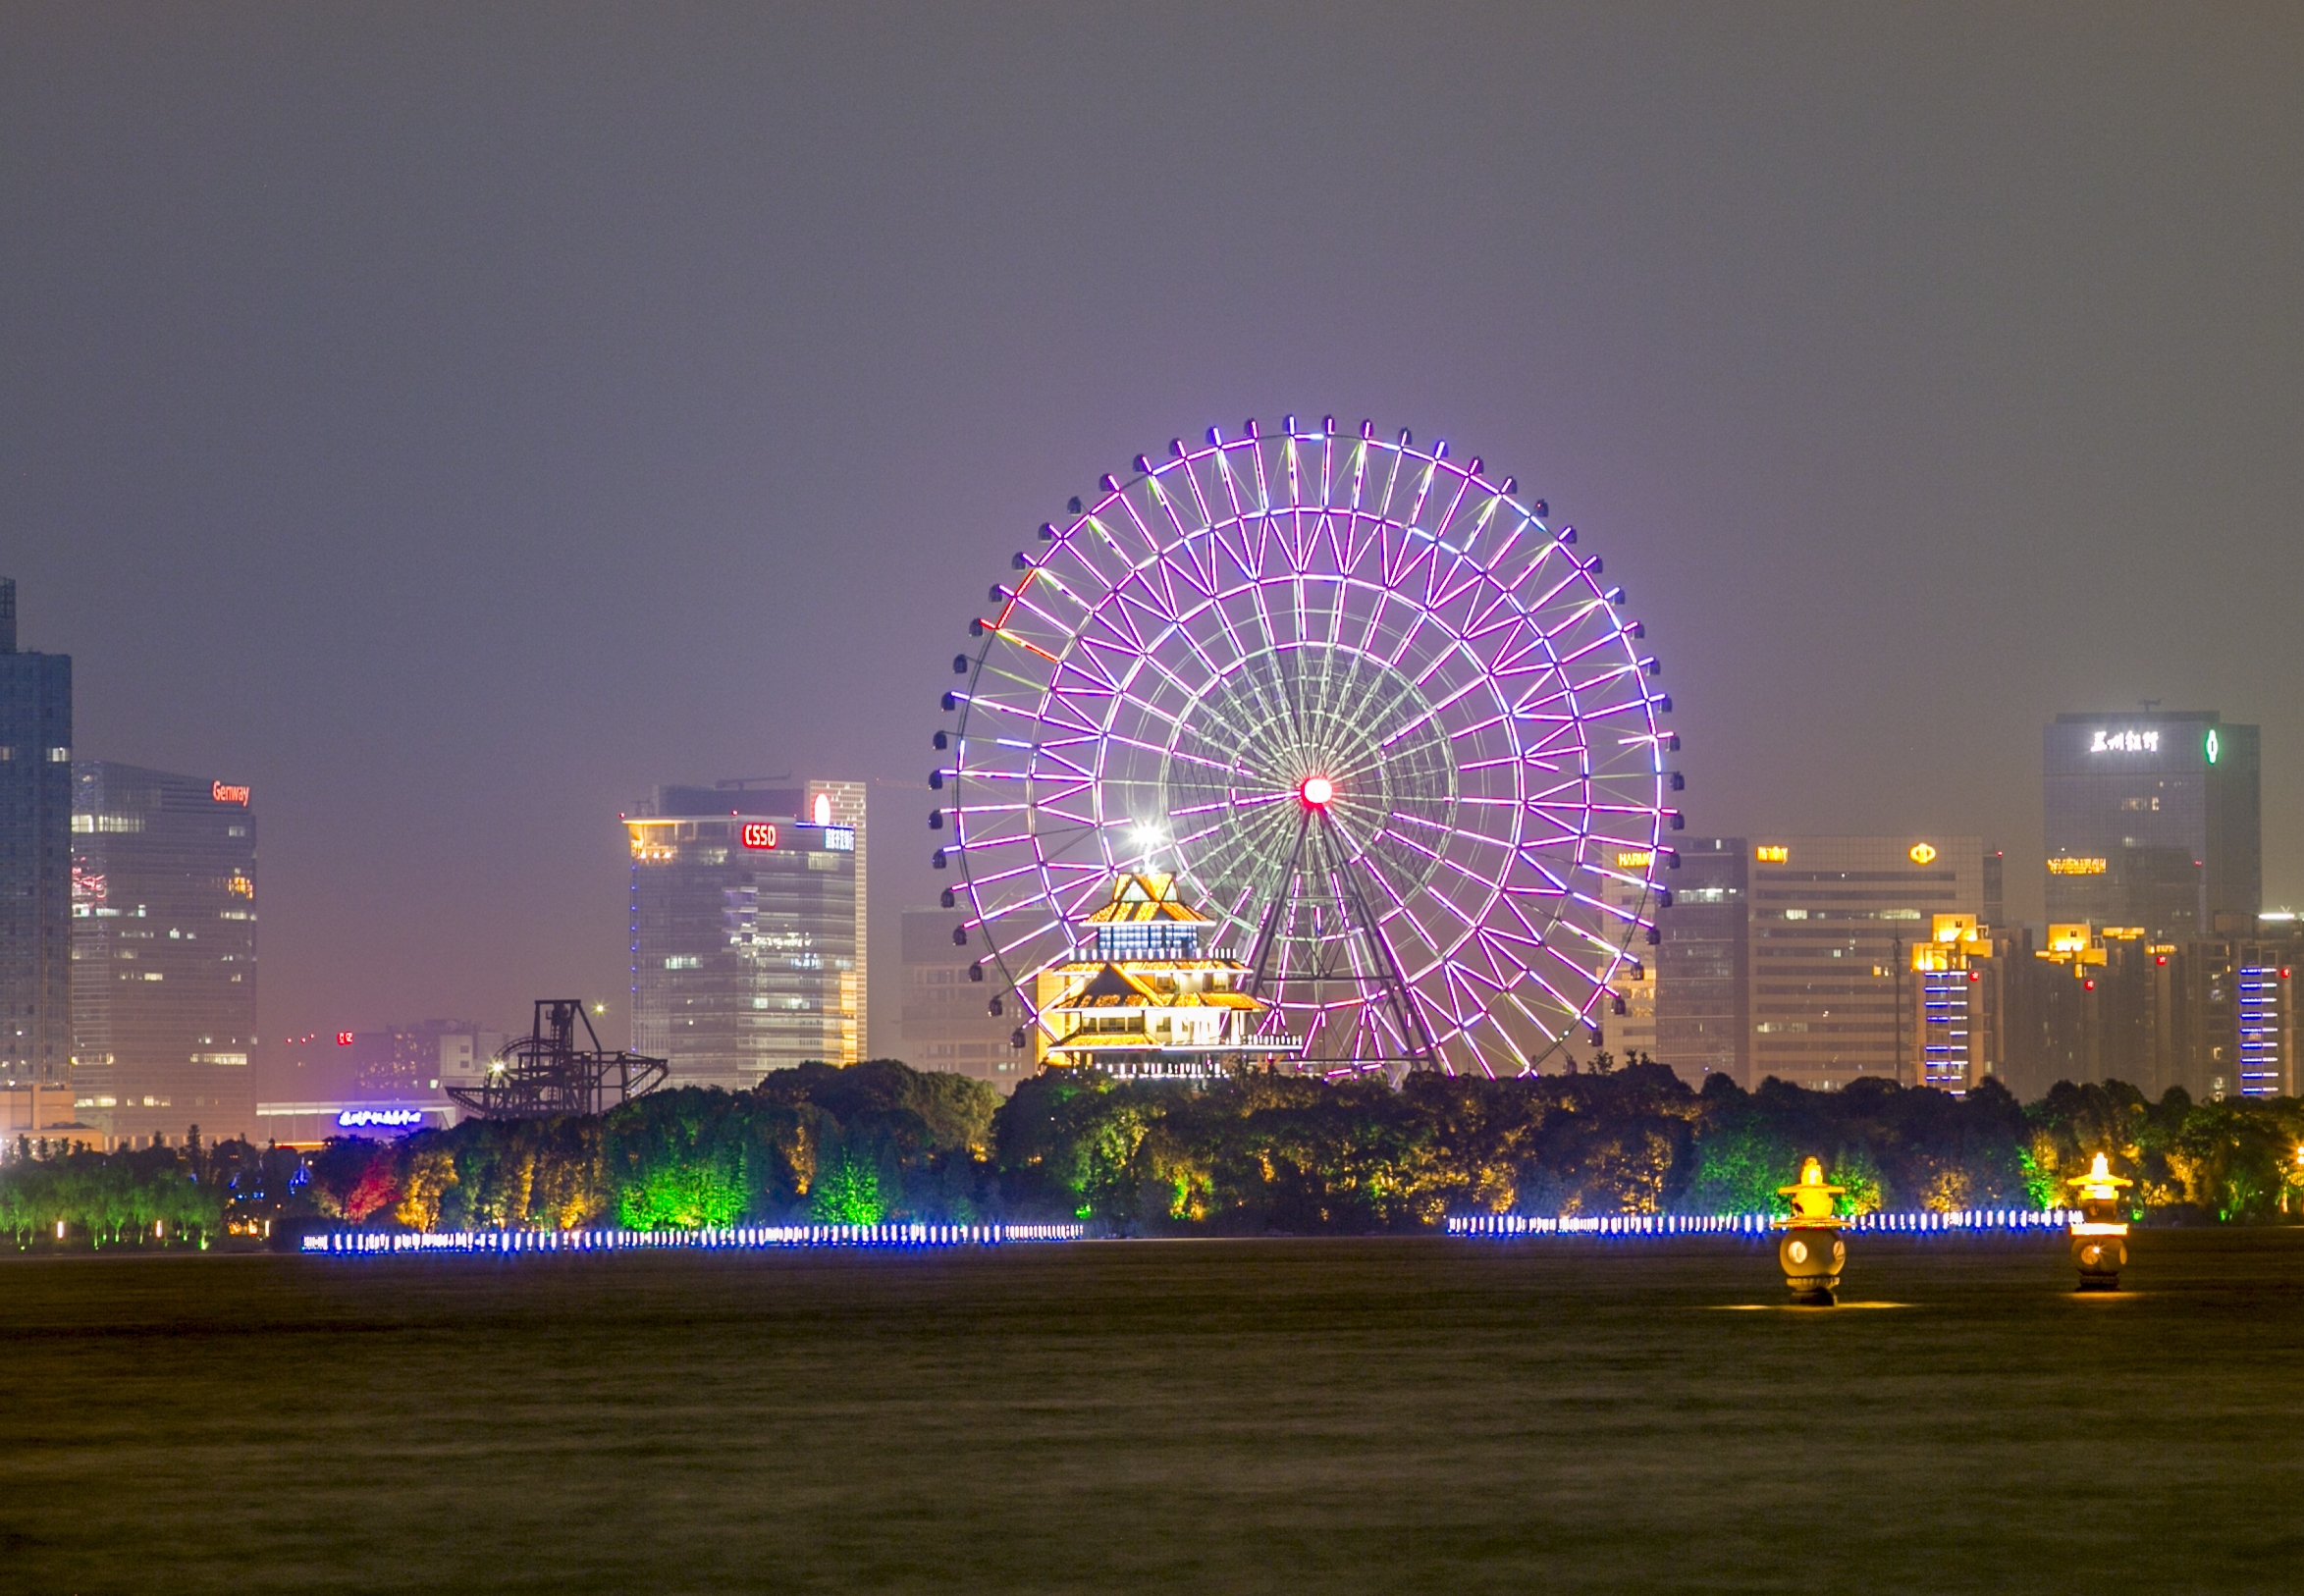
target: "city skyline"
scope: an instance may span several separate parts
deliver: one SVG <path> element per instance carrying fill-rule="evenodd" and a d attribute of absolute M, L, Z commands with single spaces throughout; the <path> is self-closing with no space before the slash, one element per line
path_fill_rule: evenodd
<path fill-rule="evenodd" d="M 509 1025 L 537 990 L 597 992 L 623 1035 L 622 883 L 611 815 L 666 775 L 836 768 L 870 780 L 887 845 L 875 940 L 892 965 L 901 909 L 934 901 L 903 809 L 921 810 L 942 667 L 1010 553 L 1103 469 L 1209 424 L 1319 409 L 1458 440 L 1549 500 L 1630 588 L 1676 700 L 1690 825 L 1707 832 L 1978 833 L 2016 860 L 2046 849 L 2030 762 L 2054 714 L 2190 703 L 2264 728 L 2266 904 L 2304 902 L 2304 667 L 2276 644 L 2293 612 L 2294 364 L 2281 311 L 2299 246 L 2264 197 L 2293 191 L 2304 158 L 2281 119 L 2294 21 L 2116 18 L 2077 56 L 2057 25 L 2017 15 L 1675 23 L 1672 46 L 1625 77 L 1637 27 L 1549 14 L 1447 22 L 1425 38 L 1337 43 L 1315 64 L 1258 21 L 1221 50 L 1185 27 L 1078 15 L 1025 36 L 923 19 L 916 51 L 889 56 L 866 21 L 825 15 L 701 33 L 571 23 L 552 49 L 486 15 L 436 33 L 498 64 L 486 92 L 451 78 L 391 20 L 337 21 L 243 51 L 229 28 L 188 14 L 126 43 L 87 11 L 4 22 L 0 198 L 47 241 L 15 257 L 0 538 L 27 598 L 23 647 L 75 656 L 81 753 L 250 784 L 268 813 L 266 1033 L 454 1012 Z M 1248 150 L 1356 153 L 1369 182 L 1468 230 L 1415 290 L 1372 253 L 1248 267 L 1228 228 L 1287 183 Z M 1096 275 L 1046 275 L 1109 208 L 1121 173 L 1174 215 Z M 833 85 L 866 69 L 905 117 L 883 117 Z M 1845 128 L 1830 149 L 1786 133 L 1800 104 Z M 638 57 L 659 64 L 604 103 L 584 91 Z M 2011 911 L 2041 919 L 2038 882 L 2015 874 Z M 2170 72 L 2217 82 L 2216 95 L 2162 94 Z M 1052 63 L 1113 62 L 1100 89 Z M 1179 157 L 1148 171 L 1132 152 L 1148 136 Z"/>

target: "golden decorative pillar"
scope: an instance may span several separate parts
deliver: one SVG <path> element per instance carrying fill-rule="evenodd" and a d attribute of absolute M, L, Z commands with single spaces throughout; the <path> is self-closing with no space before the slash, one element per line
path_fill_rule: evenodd
<path fill-rule="evenodd" d="M 2088 1174 L 2067 1179 L 2083 1217 L 2070 1224 L 2072 1261 L 2079 1272 L 2079 1291 L 2111 1291 L 2118 1289 L 2120 1271 L 2126 1262 L 2124 1240 L 2128 1230 L 2118 1193 L 2134 1183 L 2110 1173 L 2107 1153 L 2098 1151 Z"/>
<path fill-rule="evenodd" d="M 1793 1213 L 1774 1222 L 1785 1231 L 1779 1244 L 1779 1262 L 1795 1303 L 1809 1305 L 1832 1306 L 1847 1251 L 1834 1202 L 1846 1189 L 1826 1184 L 1820 1159 L 1810 1156 L 1803 1163 L 1798 1182 L 1778 1191 L 1791 1199 Z"/>

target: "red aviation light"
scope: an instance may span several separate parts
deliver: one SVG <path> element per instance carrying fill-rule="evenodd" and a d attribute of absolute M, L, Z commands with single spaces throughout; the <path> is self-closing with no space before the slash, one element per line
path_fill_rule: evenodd
<path fill-rule="evenodd" d="M 2093 991 L 2096 987 L 2096 981 L 2092 978 L 2084 980 L 2084 989 L 2088 991 Z"/>

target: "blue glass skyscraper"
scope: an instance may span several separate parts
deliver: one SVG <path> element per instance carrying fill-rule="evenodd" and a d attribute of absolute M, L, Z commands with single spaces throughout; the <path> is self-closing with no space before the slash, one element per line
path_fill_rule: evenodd
<path fill-rule="evenodd" d="M 14 580 L 0 578 L 0 1086 L 66 1085 L 70 1063 L 72 879 L 70 851 L 72 725 L 71 661 L 68 656 L 18 652 Z"/>

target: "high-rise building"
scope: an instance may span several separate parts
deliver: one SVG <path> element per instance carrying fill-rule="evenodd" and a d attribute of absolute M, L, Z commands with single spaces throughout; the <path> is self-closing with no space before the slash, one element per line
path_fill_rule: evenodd
<path fill-rule="evenodd" d="M 2013 945 L 1971 913 L 1930 915 L 1928 934 L 1910 944 L 1905 960 L 1902 1084 L 1945 1090 L 1957 1097 L 1989 1076 L 2006 1076 L 2008 1063 L 2008 1005 L 2005 974 Z M 1989 894 L 1995 855 L 1984 858 L 1986 885 Z"/>
<path fill-rule="evenodd" d="M 256 837 L 248 787 L 108 762 L 72 765 L 73 1080 L 80 1116 L 113 1144 L 182 1138 L 196 1124 L 210 1141 L 257 1134 L 250 1059 L 256 1038 Z"/>
<path fill-rule="evenodd" d="M 1679 843 L 1680 868 L 1669 877 L 1674 901 L 1657 915 L 1659 942 L 1647 951 L 1654 961 L 1654 1057 L 1699 1089 L 1705 1076 L 1719 1072 L 1743 1085 L 1755 1084 L 1750 1074 L 1748 849 L 1744 838 L 1689 837 Z"/>
<path fill-rule="evenodd" d="M 71 948 L 73 880 L 70 843 L 72 718 L 71 658 L 18 651 L 14 580 L 0 578 L 0 1090 L 17 1091 L 66 1087 L 71 1055 Z M 59 1095 L 57 1109 L 71 1106 Z M 70 1111 L 54 1116 L 69 1123 Z"/>
<path fill-rule="evenodd" d="M 905 910 L 901 918 L 902 994 L 900 1057 L 914 1069 L 956 1073 L 991 1082 L 1004 1093 L 1038 1068 L 1031 1049 L 1014 1047 L 1010 1037 L 1020 1022 L 1015 1014 L 993 1015 L 988 1010 L 994 985 L 969 976 L 980 954 L 953 943 L 952 932 L 959 917 L 945 909 Z"/>
<path fill-rule="evenodd" d="M 1918 1084 L 1915 1024 L 1916 951 L 1937 941 L 1941 917 L 1964 917 L 1971 928 L 1981 919 L 1985 889 L 1984 848 L 1977 837 L 1755 837 L 1750 850 L 1749 1075 L 1830 1090 L 1869 1077 Z"/>
<path fill-rule="evenodd" d="M 633 1047 L 670 1061 L 670 1084 L 749 1089 L 769 1071 L 814 1060 L 843 1066 L 865 1057 L 861 827 L 862 788 L 858 782 L 844 800 L 831 782 L 796 789 L 730 783 L 712 788 L 665 786 L 624 820 L 631 860 L 629 928 L 632 958 Z"/>
<path fill-rule="evenodd" d="M 2048 922 L 2132 929 L 2150 942 L 2176 942 L 2209 935 L 2249 935 L 2261 906 L 2261 812 L 2258 726 L 2222 723 L 2215 712 L 2157 712 L 2137 716 L 2063 714 L 2043 731 Z"/>

